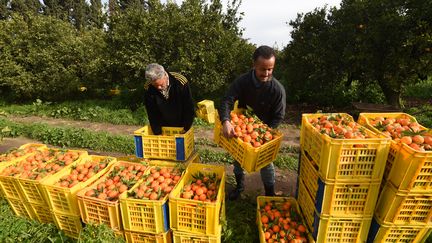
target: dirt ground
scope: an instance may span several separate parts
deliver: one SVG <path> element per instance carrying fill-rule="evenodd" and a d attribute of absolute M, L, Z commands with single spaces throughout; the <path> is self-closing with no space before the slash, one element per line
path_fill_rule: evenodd
<path fill-rule="evenodd" d="M 52 126 L 68 126 L 88 129 L 94 131 L 105 131 L 112 134 L 121 135 L 128 135 L 132 136 L 134 131 L 140 128 L 139 126 L 117 125 L 106 123 L 99 123 L 61 119 L 57 119 L 33 116 L 29 117 L 9 116 L 8 118 L 13 121 L 23 123 L 43 123 Z M 294 196 L 295 194 L 297 179 L 297 172 L 284 169 L 276 168 L 276 181 L 275 190 L 277 195 Z M 251 196 L 261 195 L 265 194 L 263 188 L 259 171 L 254 173 L 247 173 L 245 181 L 246 186 L 245 193 Z M 284 136 L 281 146 L 289 146 L 298 147 L 300 132 L 296 125 L 285 125 L 280 129 Z M 18 147 L 27 143 L 42 143 L 42 142 L 22 137 L 15 138 L 4 138 L 2 142 L 0 142 L 0 153 L 3 153 L 12 148 Z M 203 138 L 213 141 L 213 128 L 195 128 L 195 140 Z M 233 165 L 226 165 L 226 172 L 228 177 L 227 191 L 230 191 L 234 182 L 233 169 Z M 118 157 L 125 156 L 125 154 L 119 153 L 94 151 L 86 149 L 90 154 L 107 155 Z"/>

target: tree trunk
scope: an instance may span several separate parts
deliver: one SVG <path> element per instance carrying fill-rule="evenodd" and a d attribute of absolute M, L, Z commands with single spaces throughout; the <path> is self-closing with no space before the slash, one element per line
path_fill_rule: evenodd
<path fill-rule="evenodd" d="M 401 107 L 400 97 L 401 95 L 401 89 L 399 84 L 398 87 L 399 88 L 391 87 L 391 86 L 388 80 L 380 79 L 382 80 L 378 80 L 378 84 L 379 84 L 383 92 L 386 99 L 387 103 L 395 108 L 400 109 Z"/>

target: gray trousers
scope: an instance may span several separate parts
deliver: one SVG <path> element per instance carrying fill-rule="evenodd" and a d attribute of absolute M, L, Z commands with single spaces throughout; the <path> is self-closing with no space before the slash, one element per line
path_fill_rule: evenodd
<path fill-rule="evenodd" d="M 274 186 L 275 182 L 275 171 L 273 163 L 270 163 L 270 164 L 262 168 L 260 171 L 262 183 L 266 186 Z M 242 169 L 240 165 L 236 160 L 234 163 L 234 167 L 233 171 L 235 175 L 244 175 L 245 173 L 243 169 Z"/>

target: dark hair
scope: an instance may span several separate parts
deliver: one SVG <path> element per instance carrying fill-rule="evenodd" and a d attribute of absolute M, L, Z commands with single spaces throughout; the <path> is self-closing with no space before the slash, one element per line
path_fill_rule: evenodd
<path fill-rule="evenodd" d="M 253 61 L 255 61 L 260 57 L 262 57 L 266 59 L 269 59 L 274 56 L 275 57 L 276 55 L 274 49 L 268 46 L 264 45 L 259 47 L 258 47 L 253 54 Z"/>

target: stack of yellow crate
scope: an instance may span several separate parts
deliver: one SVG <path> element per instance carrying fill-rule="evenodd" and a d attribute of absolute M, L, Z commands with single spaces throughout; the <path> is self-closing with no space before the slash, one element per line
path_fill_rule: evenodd
<path fill-rule="evenodd" d="M 389 153 L 386 164 L 386 168 L 383 179 L 382 187 L 374 215 L 374 219 L 368 237 L 368 242 L 393 242 L 397 241 L 410 242 L 422 242 L 432 230 L 432 151 L 422 151 L 414 149 L 406 144 L 392 140 Z M 418 124 L 415 118 L 405 113 L 361 113 L 358 121 L 377 133 L 382 133 L 376 126 L 372 125 L 374 119 L 380 117 L 388 119 L 405 119 L 416 124 L 420 129 L 422 136 L 427 136 L 432 137 L 432 134 L 424 127 Z M 387 127 L 383 126 L 382 131 Z"/>
<path fill-rule="evenodd" d="M 369 138 L 359 139 L 332 138 L 325 134 L 311 124 L 310 119 L 319 119 L 326 115 L 330 119 L 337 117 L 353 122 L 353 118 L 347 114 L 341 113 L 337 114 L 303 114 L 300 140 L 301 150 L 300 172 L 298 183 L 297 199 L 311 233 L 316 242 L 362 242 L 366 240 L 378 196 L 381 181 L 389 148 L 390 139 L 383 136 L 378 136 L 366 129 L 362 128 Z"/>
<path fill-rule="evenodd" d="M 4 169 L 20 164 L 24 161 L 29 157 L 37 154 L 40 149 L 44 149 L 47 147 L 42 144 L 24 144 L 20 148 L 12 150 L 7 153 L 0 156 L 0 195 L 6 199 L 15 213 L 17 215 L 25 217 L 32 219 L 36 219 L 34 212 L 29 203 L 25 201 L 23 193 L 20 186 L 18 182 L 18 177 L 20 173 L 17 171 L 14 173 L 3 172 L 3 168 Z"/>
<path fill-rule="evenodd" d="M 225 217 L 225 168 L 221 166 L 194 163 L 189 165 L 185 174 L 171 193 L 169 199 L 169 204 L 170 226 L 173 231 L 173 243 L 199 242 L 204 243 L 221 243 L 222 223 Z M 185 198 L 183 194 L 186 188 L 197 176 L 211 178 L 217 183 L 217 194 L 214 201 L 205 201 Z"/>
<path fill-rule="evenodd" d="M 65 232 L 65 234 L 75 239 L 79 237 L 80 232 L 82 229 L 82 225 L 78 203 L 77 199 L 77 195 L 79 191 L 89 186 L 108 171 L 111 165 L 117 161 L 114 157 L 90 155 L 85 156 L 71 167 L 62 170 L 51 177 L 42 179 L 41 182 L 42 188 L 48 203 L 48 208 L 53 214 L 54 221 L 57 227 Z M 78 169 L 82 171 L 86 170 L 90 176 L 80 180 L 79 179 Z M 73 179 L 75 181 L 69 181 Z M 66 182 L 66 184 L 61 184 Z"/>
<path fill-rule="evenodd" d="M 49 178 L 67 168 L 72 166 L 83 157 L 88 155 L 86 151 L 49 149 L 44 145 L 41 145 L 34 153 L 22 159 L 16 161 L 3 169 L 0 180 L 5 193 L 12 207 L 18 216 L 22 214 L 43 223 L 55 223 L 53 213 L 48 206 L 47 198 L 41 183 L 43 179 Z M 24 213 L 24 207 L 28 213 Z"/>

